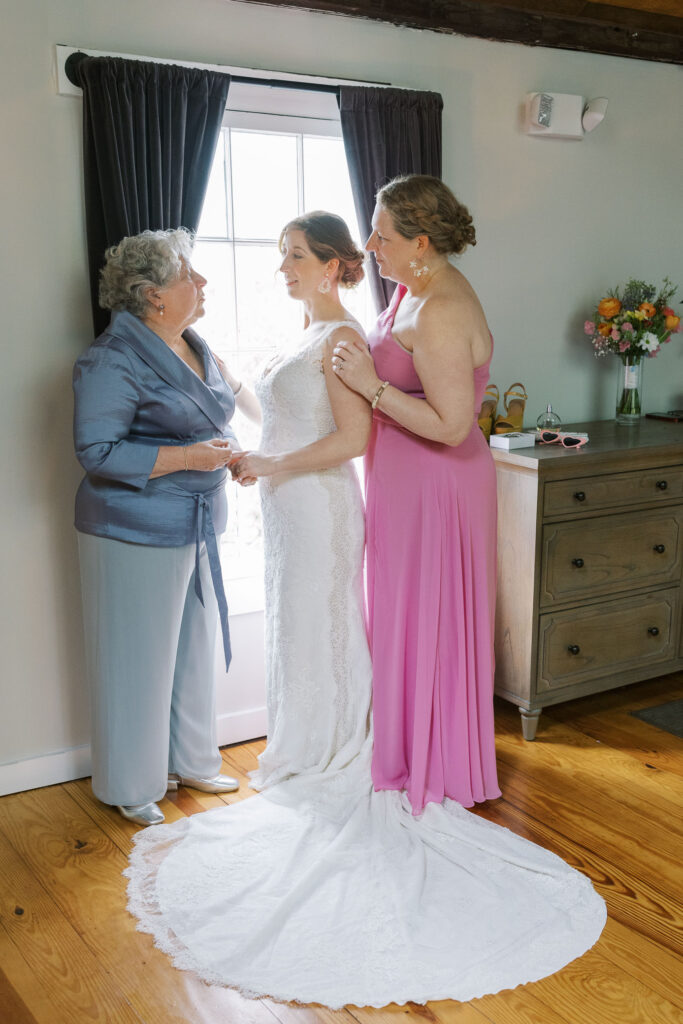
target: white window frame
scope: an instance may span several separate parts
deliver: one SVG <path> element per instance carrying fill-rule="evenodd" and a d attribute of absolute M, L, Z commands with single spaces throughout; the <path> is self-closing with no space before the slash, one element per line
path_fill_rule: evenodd
<path fill-rule="evenodd" d="M 297 134 L 298 155 L 301 163 L 303 139 L 305 135 L 342 139 L 340 115 L 335 93 L 293 89 L 237 82 L 231 84 L 222 126 L 256 133 Z M 263 610 L 263 581 L 253 576 L 231 581 L 230 618 Z M 234 243 L 271 244 L 278 240 L 273 238 L 243 240 L 234 235 L 230 241 Z M 303 175 L 299 173 L 299 189 L 303 192 Z M 300 195 L 300 207 L 304 198 Z M 234 223 L 234 216 L 229 219 Z"/>

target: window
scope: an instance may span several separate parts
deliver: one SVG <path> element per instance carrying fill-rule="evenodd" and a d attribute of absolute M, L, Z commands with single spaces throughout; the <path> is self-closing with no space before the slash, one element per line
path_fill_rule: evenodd
<path fill-rule="evenodd" d="M 360 241 L 334 95 L 233 84 L 229 96 L 230 105 L 218 143 L 197 236 L 194 264 L 208 280 L 206 314 L 199 328 L 211 347 L 227 362 L 233 373 L 250 387 L 262 364 L 303 329 L 303 312 L 300 304 L 289 299 L 278 271 L 280 260 L 277 244 L 282 225 L 306 210 L 327 209 L 344 217 L 355 240 Z M 263 608 L 261 527 L 258 488 L 229 487 L 230 520 L 222 545 L 223 572 L 229 584 L 231 614 Z M 365 281 L 359 288 L 342 293 L 343 301 L 362 324 L 369 324 L 373 314 L 369 289 Z M 259 430 L 237 413 L 234 427 L 243 448 L 258 447 Z"/>

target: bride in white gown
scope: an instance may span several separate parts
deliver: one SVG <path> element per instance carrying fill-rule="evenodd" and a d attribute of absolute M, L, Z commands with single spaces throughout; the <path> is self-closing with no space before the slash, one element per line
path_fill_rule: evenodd
<path fill-rule="evenodd" d="M 138 832 L 128 868 L 129 909 L 178 967 L 192 970 L 208 982 L 229 985 L 248 995 L 342 1007 L 446 999 L 467 1000 L 549 975 L 592 947 L 605 923 L 605 906 L 586 878 L 549 852 L 447 800 L 414 816 L 405 793 L 373 790 L 371 780 L 370 663 L 362 611 L 363 511 L 358 481 L 349 460 L 365 447 L 370 427 L 370 407 L 341 383 L 331 369 L 331 351 L 339 337 L 363 331 L 338 301 L 338 283 L 354 283 L 362 275 L 361 260 L 342 221 L 328 214 L 313 214 L 288 224 L 281 241 L 284 277 L 290 294 L 305 304 L 308 322 L 299 346 L 273 359 L 256 385 L 263 412 L 262 451 L 244 456 L 237 469 L 242 480 L 260 476 L 266 557 L 266 650 L 268 742 L 252 784 L 264 792 L 245 802 Z"/>

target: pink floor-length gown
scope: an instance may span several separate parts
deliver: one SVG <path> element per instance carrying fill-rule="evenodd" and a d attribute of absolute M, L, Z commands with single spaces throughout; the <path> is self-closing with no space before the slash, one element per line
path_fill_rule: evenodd
<path fill-rule="evenodd" d="M 426 803 L 449 797 L 466 806 L 500 796 L 496 770 L 493 715 L 493 641 L 496 577 L 496 480 L 493 459 L 475 418 L 469 436 L 456 448 L 430 441 L 404 430 L 376 409 L 366 461 L 369 630 L 373 664 L 374 745 L 372 775 L 375 790 L 406 789 L 414 813 L 419 813 Z M 412 396 L 425 397 L 410 354 L 392 335 L 393 320 L 406 288 L 398 285 L 389 307 L 380 317 L 368 339 L 379 377 Z M 489 377 L 490 360 L 474 372 L 475 408 L 479 409 Z"/>

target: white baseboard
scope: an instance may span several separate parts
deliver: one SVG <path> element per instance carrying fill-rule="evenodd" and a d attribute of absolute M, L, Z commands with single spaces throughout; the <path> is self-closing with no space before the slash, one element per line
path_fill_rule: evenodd
<path fill-rule="evenodd" d="M 227 713 L 219 716 L 217 720 L 217 737 L 219 746 L 223 746 L 238 743 L 265 736 L 267 729 L 267 718 L 266 707 L 264 706 L 233 713 Z"/>
<path fill-rule="evenodd" d="M 0 796 L 57 784 L 89 776 L 91 772 L 91 759 L 90 744 L 6 764 L 0 765 Z"/>
<path fill-rule="evenodd" d="M 91 772 L 91 758 L 90 745 L 86 744 L 78 747 L 29 758 L 21 761 L 0 765 L 0 796 L 52 785 L 90 776 Z M 220 747 L 264 736 L 266 732 L 266 706 L 220 715 L 217 720 L 217 737 Z"/>

